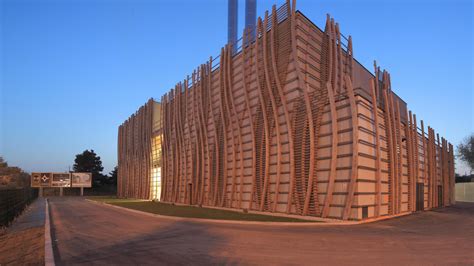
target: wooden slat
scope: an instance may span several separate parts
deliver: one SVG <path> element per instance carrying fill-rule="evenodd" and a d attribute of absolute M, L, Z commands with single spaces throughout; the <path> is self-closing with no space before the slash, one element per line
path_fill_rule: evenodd
<path fill-rule="evenodd" d="M 338 136 L 337 113 L 336 106 L 333 89 L 331 81 L 333 76 L 337 75 L 337 71 L 333 70 L 334 66 L 333 60 L 329 59 L 329 77 L 326 86 L 328 94 L 331 117 L 331 129 L 332 133 L 331 142 L 331 161 L 330 168 L 329 177 L 324 205 L 322 211 L 322 217 L 327 217 L 329 213 L 331 203 L 334 189 L 334 185 L 336 176 L 337 158 Z M 326 24 L 327 25 L 326 29 L 328 34 L 330 37 L 329 54 L 330 58 L 334 55 L 334 39 L 332 31 L 333 27 L 333 23 L 328 16 Z"/>
<path fill-rule="evenodd" d="M 346 220 L 349 218 L 354 198 L 355 187 L 358 176 L 358 151 L 359 143 L 358 114 L 357 105 L 355 99 L 354 92 L 352 87 L 352 83 L 349 76 L 345 74 L 345 84 L 347 89 L 347 93 L 349 97 L 349 101 L 350 105 L 352 121 L 352 151 L 351 174 L 350 181 L 347 189 L 348 191 L 342 218 Z"/>
<path fill-rule="evenodd" d="M 375 200 L 375 214 L 374 212 L 375 217 L 380 216 L 380 209 L 382 202 L 381 179 L 381 170 L 380 163 L 381 165 L 380 146 L 380 139 L 379 120 L 378 109 L 377 94 L 376 83 L 378 83 L 377 78 L 371 80 L 372 103 L 372 107 L 374 120 L 375 144 L 375 155 L 376 159 L 375 164 L 376 172 L 375 176 L 376 184 L 375 191 L 376 195 Z"/>

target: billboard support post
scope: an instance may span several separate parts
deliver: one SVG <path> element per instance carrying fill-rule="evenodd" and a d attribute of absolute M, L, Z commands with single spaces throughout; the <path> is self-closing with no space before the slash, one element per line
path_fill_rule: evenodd
<path fill-rule="evenodd" d="M 60 196 L 63 196 L 63 187 L 60 187 Z"/>
<path fill-rule="evenodd" d="M 84 188 L 85 187 L 80 187 L 80 196 L 83 196 Z"/>
<path fill-rule="evenodd" d="M 39 189 L 39 197 L 43 197 L 43 189 L 41 186 Z"/>

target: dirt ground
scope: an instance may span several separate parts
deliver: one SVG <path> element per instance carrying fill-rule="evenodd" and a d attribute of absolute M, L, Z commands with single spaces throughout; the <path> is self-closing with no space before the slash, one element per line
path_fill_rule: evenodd
<path fill-rule="evenodd" d="M 441 265 L 449 264 L 474 265 L 474 203 L 460 203 L 455 206 L 368 224 L 345 226 L 290 226 L 268 225 L 222 224 L 202 222 L 186 222 L 147 216 L 89 202 L 79 198 L 52 198 L 50 204 L 52 217 L 54 250 L 57 265 L 78 264 L 117 264 L 122 265 L 149 264 L 160 265 L 215 264 L 276 265 L 354 264 Z"/>
<path fill-rule="evenodd" d="M 4 234 L 0 236 L 0 265 L 44 265 L 44 225 L 45 203 L 43 199 L 38 199 L 30 205 L 24 213 L 15 220 L 11 227 L 8 228 Z"/>

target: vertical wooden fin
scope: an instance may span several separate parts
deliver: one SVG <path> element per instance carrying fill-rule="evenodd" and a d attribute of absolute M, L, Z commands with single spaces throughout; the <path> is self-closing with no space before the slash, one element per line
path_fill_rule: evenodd
<path fill-rule="evenodd" d="M 351 111 L 352 123 L 352 152 L 351 175 L 350 180 L 348 186 L 348 191 L 342 216 L 343 220 L 347 220 L 350 216 L 350 214 L 354 197 L 355 188 L 358 175 L 358 147 L 359 141 L 358 114 L 358 110 L 352 85 L 349 75 L 345 74 L 345 83 L 347 91 L 349 98 L 349 102 Z"/>
<path fill-rule="evenodd" d="M 330 109 L 331 119 L 331 159 L 329 177 L 324 205 L 322 211 L 322 217 L 327 217 L 329 213 L 331 203 L 334 189 L 334 185 L 337 173 L 337 168 L 338 138 L 337 112 L 333 85 L 337 87 L 337 76 L 336 45 L 334 29 L 334 21 L 328 14 L 327 17 L 326 28 L 327 30 L 329 46 L 328 44 L 329 63 L 328 61 L 329 67 L 328 80 L 326 84 Z"/>
<path fill-rule="evenodd" d="M 376 79 L 372 79 L 370 85 L 371 85 L 372 99 L 372 104 L 374 120 L 375 145 L 375 155 L 376 159 L 375 164 L 376 171 L 375 176 L 375 183 L 376 181 L 375 190 L 376 195 L 375 198 L 375 207 L 374 216 L 376 217 L 380 216 L 380 210 L 382 202 L 381 183 L 381 167 L 380 144 L 380 136 L 379 123 L 378 108 L 376 84 L 379 81 Z M 377 73 L 376 76 L 377 79 Z"/>

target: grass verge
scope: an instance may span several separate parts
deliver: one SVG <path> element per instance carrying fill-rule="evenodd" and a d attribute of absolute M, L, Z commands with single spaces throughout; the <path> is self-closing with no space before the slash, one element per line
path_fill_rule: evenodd
<path fill-rule="evenodd" d="M 238 212 L 201 207 L 191 206 L 180 206 L 157 202 L 131 199 L 120 199 L 112 197 L 87 197 L 88 199 L 117 206 L 123 207 L 155 214 L 170 216 L 192 218 L 224 220 L 251 221 L 274 222 L 319 222 L 317 221 L 311 221 L 288 217 L 283 217 L 248 213 Z"/>

